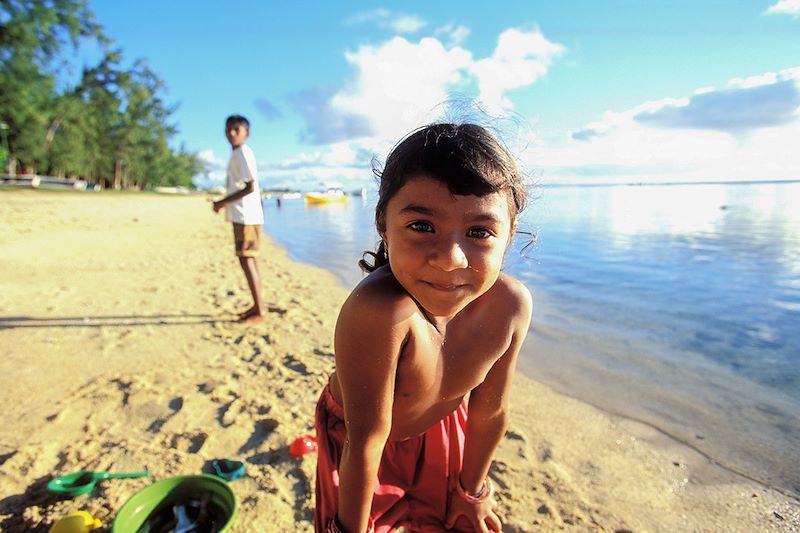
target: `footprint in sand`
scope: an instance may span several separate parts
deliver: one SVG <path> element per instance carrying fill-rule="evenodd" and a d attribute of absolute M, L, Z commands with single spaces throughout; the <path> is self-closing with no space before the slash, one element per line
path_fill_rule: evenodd
<path fill-rule="evenodd" d="M 294 517 L 296 521 L 313 521 L 313 508 L 309 504 L 309 495 L 314 493 L 314 486 L 312 482 L 312 476 L 303 469 L 301 465 L 289 471 L 289 476 L 296 478 L 292 488 L 296 496 L 295 501 L 295 515 Z"/>
<path fill-rule="evenodd" d="M 576 508 L 566 508 L 559 502 L 572 501 L 578 501 L 585 502 L 585 499 L 578 494 L 573 493 L 561 479 L 555 478 L 547 472 L 541 472 L 536 483 L 544 489 L 544 493 L 538 491 L 533 503 L 539 516 L 548 523 L 553 523 L 561 530 L 566 526 L 579 527 L 589 524 L 596 524 L 600 523 L 594 515 L 596 511 L 589 506 L 580 506 Z"/>
<path fill-rule="evenodd" d="M 506 518 L 503 523 L 503 533 L 528 533 L 532 531 L 531 526 L 521 521 L 510 518 Z"/>
<path fill-rule="evenodd" d="M 506 491 L 508 488 L 508 484 L 504 480 L 509 473 L 507 465 L 501 461 L 494 461 L 490 467 L 489 476 L 497 489 L 500 491 Z"/>
<path fill-rule="evenodd" d="M 229 427 L 235 423 L 243 408 L 241 400 L 238 397 L 226 405 L 219 408 L 219 422 L 224 427 Z"/>
<path fill-rule="evenodd" d="M 184 404 L 184 399 L 181 397 L 176 397 L 169 401 L 168 407 L 173 411 L 168 416 L 158 418 L 151 423 L 147 430 L 153 433 L 160 431 L 164 424 L 180 412 Z"/>
<path fill-rule="evenodd" d="M 5 453 L 0 453 L 0 466 L 1 466 L 7 461 L 13 457 L 18 451 L 19 450 L 15 450 Z"/>
<path fill-rule="evenodd" d="M 283 316 L 289 311 L 286 309 L 275 306 L 268 306 L 267 309 L 268 312 L 278 314 L 279 316 Z"/>
<path fill-rule="evenodd" d="M 208 438 L 208 434 L 203 432 L 199 432 L 197 433 L 180 433 L 172 436 L 169 442 L 169 447 L 187 453 L 198 453 L 202 448 Z"/>
<path fill-rule="evenodd" d="M 280 452 L 273 450 L 268 450 L 270 451 L 256 453 L 245 460 L 250 464 L 262 466 L 266 465 L 275 466 L 286 460 L 286 458 L 282 456 Z"/>
<path fill-rule="evenodd" d="M 287 354 L 283 360 L 283 365 L 288 368 L 304 376 L 307 376 L 311 374 L 304 363 L 300 361 L 291 354 Z"/>
<path fill-rule="evenodd" d="M 222 385 L 222 381 L 214 382 L 216 381 L 208 381 L 196 385 L 197 391 L 203 394 L 211 394 L 218 386 Z"/>
<path fill-rule="evenodd" d="M 276 419 L 266 418 L 256 422 L 253 432 L 246 442 L 238 451 L 239 454 L 245 454 L 256 449 L 278 428 L 279 423 Z"/>
<path fill-rule="evenodd" d="M 522 433 L 509 428 L 505 435 L 505 439 L 517 447 L 517 453 L 521 458 L 526 459 L 530 456 L 530 448 L 528 444 L 527 439 Z"/>
<path fill-rule="evenodd" d="M 262 350 L 255 342 L 251 342 L 250 345 L 251 351 L 249 355 L 242 357 L 242 360 L 247 363 L 252 363 L 262 354 Z"/>

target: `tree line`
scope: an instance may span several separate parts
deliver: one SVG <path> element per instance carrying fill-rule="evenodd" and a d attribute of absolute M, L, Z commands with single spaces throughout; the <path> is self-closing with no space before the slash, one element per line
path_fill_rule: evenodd
<path fill-rule="evenodd" d="M 191 186 L 191 177 L 204 169 L 203 165 L 193 152 L 171 149 L 168 142 L 178 131 L 169 119 L 176 108 L 163 100 L 164 83 L 141 59 L 125 69 L 122 64 L 122 53 L 103 32 L 85 0 L 0 0 L 0 159 L 5 159 L 5 172 L 9 174 L 32 173 L 79 179 L 105 187 L 120 188 L 145 188 L 162 185 L 173 186 Z M 63 78 L 73 66 L 68 59 L 68 52 L 76 52 L 81 44 L 93 40 L 103 52 L 97 64 L 83 67 L 79 76 L 71 84 Z"/>

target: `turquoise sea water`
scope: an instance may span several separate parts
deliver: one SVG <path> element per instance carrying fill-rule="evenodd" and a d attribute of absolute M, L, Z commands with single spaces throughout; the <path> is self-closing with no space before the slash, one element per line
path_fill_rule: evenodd
<path fill-rule="evenodd" d="M 520 252 L 530 237 L 520 233 L 508 254 L 505 269 L 526 283 L 535 296 L 534 324 L 520 360 L 520 370 L 562 392 L 615 414 L 641 420 L 701 451 L 722 466 L 792 494 L 800 494 L 800 222 L 800 182 L 778 183 L 546 187 L 537 189 L 520 227 L 538 236 L 536 245 Z M 265 200 L 265 230 L 296 259 L 334 272 L 348 288 L 362 278 L 356 263 L 364 250 L 375 249 L 374 198 L 353 198 L 348 204 L 306 206 L 302 200 Z"/>

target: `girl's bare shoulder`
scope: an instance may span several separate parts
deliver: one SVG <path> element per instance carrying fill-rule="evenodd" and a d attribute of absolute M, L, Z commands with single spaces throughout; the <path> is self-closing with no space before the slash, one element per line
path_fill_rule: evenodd
<path fill-rule="evenodd" d="M 530 291 L 522 282 L 511 276 L 502 272 L 498 279 L 489 292 L 493 303 L 502 307 L 512 314 L 530 318 L 533 305 L 533 299 Z"/>
<path fill-rule="evenodd" d="M 393 322 L 403 321 L 418 312 L 416 304 L 396 279 L 388 267 L 382 267 L 366 276 L 352 291 L 342 308 L 342 314 L 359 316 L 365 320 L 381 319 Z"/>
<path fill-rule="evenodd" d="M 395 365 L 401 354 L 403 346 L 409 337 L 417 310 L 409 296 L 387 268 L 374 271 L 355 287 L 343 305 L 338 317 L 335 330 L 336 361 L 338 369 L 346 368 L 349 364 L 360 365 L 368 361 L 372 372 L 381 369 L 387 372 Z M 359 372 L 363 375 L 364 369 L 360 367 Z"/>

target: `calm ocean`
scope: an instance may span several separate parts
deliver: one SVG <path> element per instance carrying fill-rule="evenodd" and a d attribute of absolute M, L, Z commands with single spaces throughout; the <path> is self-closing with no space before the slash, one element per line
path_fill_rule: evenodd
<path fill-rule="evenodd" d="M 800 496 L 800 182 L 773 183 L 544 187 L 537 190 L 520 227 L 539 236 L 536 245 L 520 253 L 529 236 L 519 235 L 507 257 L 505 270 L 524 281 L 535 295 L 533 327 L 519 362 L 522 372 L 568 395 L 586 401 L 610 413 L 640 420 L 699 450 L 724 467 L 793 494 Z M 364 250 L 375 249 L 374 198 L 352 198 L 349 203 L 307 207 L 302 200 L 265 200 L 266 232 L 287 250 L 292 258 L 332 270 L 349 289 L 362 278 L 356 263 Z"/>

